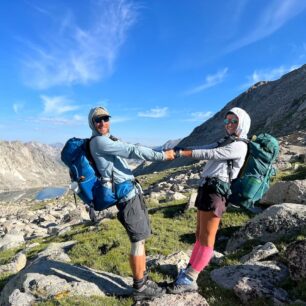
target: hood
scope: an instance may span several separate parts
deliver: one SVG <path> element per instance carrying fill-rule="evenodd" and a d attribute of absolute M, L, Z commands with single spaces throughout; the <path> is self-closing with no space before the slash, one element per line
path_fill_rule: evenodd
<path fill-rule="evenodd" d="M 238 126 L 236 130 L 236 134 L 238 134 L 240 138 L 248 138 L 248 133 L 250 129 L 251 121 L 250 117 L 246 111 L 238 107 L 235 107 L 231 109 L 230 108 L 229 112 L 233 113 L 238 117 L 239 121 Z"/>
<path fill-rule="evenodd" d="M 98 109 L 102 109 L 104 112 L 109 113 L 105 107 L 99 106 L 100 107 L 95 107 L 91 109 L 88 115 L 88 122 L 89 126 L 92 131 L 92 136 L 97 136 L 101 135 L 95 128 L 93 121 L 94 114 L 95 114 Z"/>

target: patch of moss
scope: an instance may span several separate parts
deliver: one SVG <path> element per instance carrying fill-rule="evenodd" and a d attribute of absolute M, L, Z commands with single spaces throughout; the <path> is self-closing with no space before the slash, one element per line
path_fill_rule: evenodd
<path fill-rule="evenodd" d="M 0 265 L 4 265 L 10 262 L 15 255 L 24 248 L 20 247 L 17 247 L 19 248 L 15 248 L 6 250 L 0 252 Z"/>

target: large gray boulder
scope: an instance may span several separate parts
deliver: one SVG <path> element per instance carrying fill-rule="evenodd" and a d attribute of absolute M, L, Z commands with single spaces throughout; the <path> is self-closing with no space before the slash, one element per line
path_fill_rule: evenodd
<path fill-rule="evenodd" d="M 293 181 L 281 181 L 274 184 L 268 191 L 261 201 L 263 203 L 270 204 L 291 203 L 306 204 L 306 180 L 297 180 Z"/>
<path fill-rule="evenodd" d="M 294 280 L 299 281 L 303 279 L 306 279 L 306 263 L 305 259 L 306 249 L 306 240 L 301 240 L 303 241 L 297 241 L 289 245 L 285 253 L 285 258 L 287 259 L 291 278 Z"/>
<path fill-rule="evenodd" d="M 244 277 L 236 283 L 233 289 L 235 293 L 243 303 L 245 305 L 250 302 L 260 298 L 267 298 L 272 300 L 275 305 L 283 305 L 284 303 L 288 304 L 289 300 L 288 293 L 283 289 L 274 287 L 273 285 L 263 285 L 260 280 L 248 277 Z"/>
<path fill-rule="evenodd" d="M 27 259 L 25 254 L 21 252 L 18 252 L 13 258 L 10 263 L 3 265 L 0 266 L 0 274 L 8 273 L 9 274 L 14 274 L 18 272 L 23 269 L 26 265 Z"/>
<path fill-rule="evenodd" d="M 302 227 L 306 225 L 306 205 L 287 203 L 274 205 L 265 210 L 264 212 L 256 216 L 248 222 L 238 231 L 234 233 L 228 242 L 225 251 L 230 252 L 235 250 L 244 244 L 247 240 L 258 240 L 261 242 L 269 242 L 277 241 L 286 235 L 290 235 L 299 232 Z"/>
<path fill-rule="evenodd" d="M 216 282 L 220 287 L 228 289 L 233 289 L 236 284 L 244 277 L 249 277 L 253 279 L 259 279 L 263 284 L 270 285 L 272 284 L 275 285 L 285 279 L 288 275 L 288 270 L 284 264 L 278 263 L 274 261 L 262 261 L 264 262 L 249 263 L 238 265 L 227 266 L 213 270 L 210 274 L 212 280 Z"/>
<path fill-rule="evenodd" d="M 278 302 L 288 301 L 288 296 L 287 292 L 281 289 L 276 286 L 288 276 L 288 270 L 285 265 L 272 261 L 266 261 L 264 262 L 248 263 L 241 265 L 226 266 L 218 269 L 213 270 L 210 274 L 212 280 L 216 282 L 220 287 L 228 289 L 233 289 L 235 293 L 245 304 L 255 298 L 262 297 L 268 298 Z"/>
<path fill-rule="evenodd" d="M 112 295 L 127 296 L 131 294 L 131 290 L 132 278 L 123 278 L 117 275 L 110 273 L 95 270 L 85 267 L 72 265 L 68 263 L 70 259 L 64 251 L 76 243 L 74 242 L 61 243 L 53 244 L 43 252 L 29 265 L 23 270 L 11 279 L 2 290 L 0 298 L 0 305 L 4 306 L 15 305 L 20 305 L 29 306 L 33 304 L 33 300 L 49 299 L 61 294 L 70 295 L 76 295 L 89 296 L 93 295 L 98 296 Z M 23 305 L 17 303 L 24 298 Z"/>
<path fill-rule="evenodd" d="M 24 243 L 25 243 L 24 237 L 23 234 L 7 234 L 2 238 L 0 240 L 0 251 L 3 251 L 9 249 L 18 247 Z"/>
<path fill-rule="evenodd" d="M 168 294 L 165 295 L 160 298 L 158 298 L 141 305 L 152 306 L 163 306 L 167 305 L 184 306 L 209 306 L 209 305 L 203 296 L 196 292 L 186 292 L 188 293 L 174 295 Z"/>

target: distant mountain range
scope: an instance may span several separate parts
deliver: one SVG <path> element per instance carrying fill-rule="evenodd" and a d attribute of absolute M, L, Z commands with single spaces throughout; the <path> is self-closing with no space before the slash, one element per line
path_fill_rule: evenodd
<path fill-rule="evenodd" d="M 67 167 L 60 161 L 60 153 L 63 147 L 63 144 L 59 143 L 49 145 L 33 142 L 23 143 L 19 141 L 0 141 L 0 192 L 50 186 L 59 186 L 69 184 L 70 180 Z M 156 150 L 161 150 L 175 145 L 179 140 L 170 141 L 161 146 L 154 148 Z M 128 160 L 129 166 L 133 169 L 139 166 L 144 161 L 138 160 Z"/>
<path fill-rule="evenodd" d="M 223 120 L 228 110 L 234 107 L 240 107 L 246 110 L 250 115 L 252 121 L 249 136 L 263 132 L 270 133 L 277 137 L 293 134 L 298 131 L 306 131 L 306 65 L 303 66 L 283 76 L 277 80 L 269 82 L 259 82 L 257 83 L 225 105 L 219 112 L 205 122 L 194 129 L 191 134 L 180 141 L 178 145 L 180 147 L 208 144 L 224 136 L 224 131 Z M 148 166 L 135 169 L 134 172 L 137 175 L 159 171 L 168 168 L 177 167 L 182 165 L 183 161 L 179 159 L 161 163 L 152 163 Z M 185 162 L 191 163 L 191 159 L 185 159 Z"/>
<path fill-rule="evenodd" d="M 24 143 L 17 141 L 0 141 L 0 191 L 17 190 L 39 187 L 50 186 L 58 186 L 67 184 L 70 181 L 67 167 L 64 166 L 60 160 L 60 151 L 62 147 L 58 144 L 54 146 L 33 142 Z"/>

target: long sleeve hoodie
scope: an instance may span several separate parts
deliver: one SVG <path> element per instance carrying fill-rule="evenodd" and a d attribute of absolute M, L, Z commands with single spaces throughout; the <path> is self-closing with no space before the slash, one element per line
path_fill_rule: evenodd
<path fill-rule="evenodd" d="M 165 154 L 162 152 L 157 152 L 149 148 L 141 146 L 125 143 L 119 140 L 114 142 L 110 137 L 110 135 L 101 135 L 95 128 L 93 121 L 93 116 L 97 107 L 90 110 L 88 117 L 88 122 L 91 129 L 93 138 L 90 142 L 90 148 L 91 154 L 95 162 L 97 169 L 101 175 L 102 181 L 110 181 L 114 184 L 118 184 L 128 180 L 134 180 L 134 176 L 125 159 L 138 159 L 152 161 L 158 161 L 165 160 Z M 135 190 L 124 199 L 126 200 L 135 195 Z"/>
<path fill-rule="evenodd" d="M 204 179 L 207 177 L 215 177 L 225 182 L 229 182 L 228 165 L 227 160 L 233 160 L 232 179 L 235 179 L 238 175 L 240 170 L 244 163 L 247 152 L 247 144 L 242 141 L 236 141 L 221 147 L 205 149 L 199 147 L 198 149 L 194 147 L 192 151 L 192 157 L 196 159 L 204 160 L 208 160 L 200 176 Z M 237 128 L 236 133 L 238 133 L 240 138 L 247 138 L 247 133 L 249 132 L 250 126 L 251 121 L 249 115 L 245 111 L 238 107 L 234 107 L 229 111 L 236 115 L 240 119 Z"/>

